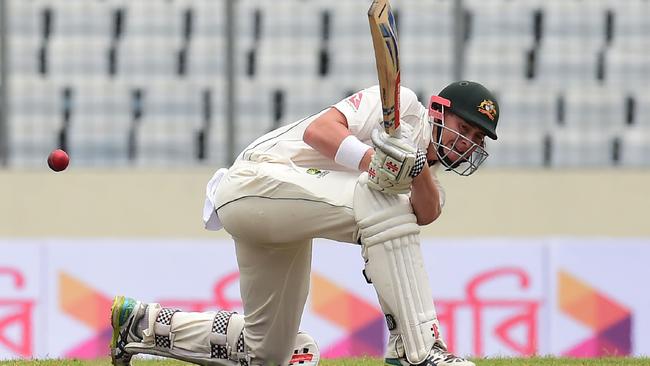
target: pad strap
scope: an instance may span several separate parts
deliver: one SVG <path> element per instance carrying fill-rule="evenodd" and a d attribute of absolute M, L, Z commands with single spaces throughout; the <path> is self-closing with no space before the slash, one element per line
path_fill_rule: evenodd
<path fill-rule="evenodd" d="M 248 357 L 241 357 L 243 356 L 247 356 L 245 350 L 244 338 L 244 334 L 243 331 L 242 331 L 237 342 L 237 353 L 240 355 L 239 360 L 241 366 L 249 366 L 249 364 Z"/>
<path fill-rule="evenodd" d="M 211 348 L 211 357 L 213 358 L 228 359 L 227 332 L 228 325 L 233 312 L 225 311 L 219 311 L 215 316 L 212 328 L 212 334 L 210 338 Z"/>
<path fill-rule="evenodd" d="M 171 324 L 172 318 L 176 312 L 181 311 L 178 309 L 166 308 L 162 308 L 158 314 L 156 320 L 154 327 L 155 341 L 156 347 L 167 348 L 172 348 L 173 344 L 173 340 L 170 335 L 171 331 Z"/>

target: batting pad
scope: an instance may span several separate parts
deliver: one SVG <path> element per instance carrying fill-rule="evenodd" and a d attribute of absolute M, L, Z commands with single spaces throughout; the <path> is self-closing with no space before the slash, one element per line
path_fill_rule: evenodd
<path fill-rule="evenodd" d="M 239 360 L 246 358 L 242 332 L 244 324 L 243 315 L 225 311 L 200 313 L 196 312 L 182 312 L 175 309 L 161 307 L 159 304 L 152 303 L 148 305 L 148 328 L 143 331 L 143 338 L 141 342 L 133 342 L 126 345 L 127 352 L 134 354 L 148 354 L 171 358 L 200 365 L 223 366 L 233 366 L 240 365 Z"/>
<path fill-rule="evenodd" d="M 359 235 L 363 248 L 363 256 L 366 262 L 365 273 L 369 281 L 374 285 L 392 337 L 397 336 L 403 343 L 406 359 L 414 365 L 423 362 L 428 355 L 436 339 L 437 327 L 437 319 L 427 275 L 425 271 L 419 244 L 419 227 L 407 196 L 403 195 L 386 195 L 369 188 L 367 184 L 367 174 L 362 174 L 355 190 L 354 205 L 355 218 L 359 227 Z"/>
<path fill-rule="evenodd" d="M 261 365 L 265 362 L 251 357 L 249 348 L 244 343 L 244 316 L 230 311 L 206 312 L 184 312 L 169 308 L 164 308 L 155 303 L 148 304 L 148 328 L 143 331 L 143 338 L 141 342 L 133 342 L 126 345 L 125 349 L 132 354 L 148 354 L 171 358 L 199 365 L 214 366 L 222 366 Z M 297 336 L 291 358 L 291 364 L 298 364 L 306 366 L 317 366 L 320 358 L 320 352 L 313 338 L 306 333 L 300 332 Z"/>

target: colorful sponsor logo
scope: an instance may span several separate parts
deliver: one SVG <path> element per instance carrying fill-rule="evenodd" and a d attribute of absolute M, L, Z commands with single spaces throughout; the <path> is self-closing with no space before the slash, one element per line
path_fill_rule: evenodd
<path fill-rule="evenodd" d="M 25 358 L 29 358 L 33 356 L 34 310 L 37 300 L 18 294 L 26 288 L 26 277 L 20 269 L 12 267 L 0 267 L 0 281 L 5 281 L 8 277 L 11 290 L 16 290 L 18 293 L 15 297 L 8 294 L 6 290 L 0 292 L 0 351 L 4 348 L 17 356 Z"/>
<path fill-rule="evenodd" d="M 312 276 L 311 308 L 314 313 L 345 330 L 345 336 L 339 340 L 321 350 L 322 358 L 330 358 L 364 356 L 364 355 L 378 357 L 383 356 L 386 331 L 384 315 L 375 305 L 371 304 L 364 299 L 336 284 L 315 272 Z"/>
<path fill-rule="evenodd" d="M 111 339 L 112 333 L 109 317 L 112 301 L 109 297 L 76 278 L 64 272 L 59 272 L 59 305 L 63 313 L 83 324 L 87 327 L 93 330 L 93 335 L 87 339 L 83 340 L 65 352 L 63 356 L 67 358 L 94 359 L 100 357 L 104 357 L 108 355 L 108 345 Z"/>
<path fill-rule="evenodd" d="M 624 356 L 632 354 L 632 315 L 629 308 L 565 271 L 559 271 L 558 276 L 558 306 L 562 312 L 584 326 L 592 330 L 593 335 L 563 352 L 564 356 L 579 357 Z"/>

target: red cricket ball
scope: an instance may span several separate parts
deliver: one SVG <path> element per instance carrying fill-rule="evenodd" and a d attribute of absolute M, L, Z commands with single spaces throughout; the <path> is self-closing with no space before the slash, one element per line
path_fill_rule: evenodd
<path fill-rule="evenodd" d="M 56 149 L 49 154 L 47 162 L 49 167 L 54 171 L 58 172 L 66 169 L 69 163 L 69 158 L 68 154 L 64 151 L 60 149 Z"/>

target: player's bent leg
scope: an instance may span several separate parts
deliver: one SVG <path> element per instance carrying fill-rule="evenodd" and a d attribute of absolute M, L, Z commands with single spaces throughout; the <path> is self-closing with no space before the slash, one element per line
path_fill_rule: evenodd
<path fill-rule="evenodd" d="M 419 245 L 419 228 L 407 196 L 397 195 L 386 195 L 371 189 L 366 185 L 367 175 L 363 174 L 360 178 L 355 191 L 354 204 L 355 217 L 359 227 L 359 235 L 363 248 L 363 255 L 366 262 L 365 275 L 375 288 L 391 334 L 389 347 L 386 356 L 386 363 L 398 365 L 443 365 L 468 366 L 474 364 L 463 359 L 455 357 L 444 362 L 439 356 L 439 350 L 446 349 L 438 333 L 439 327 L 432 296 Z"/>
<path fill-rule="evenodd" d="M 146 354 L 172 358 L 200 365 L 234 366 L 239 365 L 262 365 L 250 357 L 251 351 L 244 341 L 244 316 L 230 311 L 206 312 L 183 312 L 176 309 L 164 308 L 155 303 L 145 304 L 119 295 L 114 301 L 111 318 L 114 332 L 111 344 L 111 354 L 113 365 L 118 366 L 130 365 L 131 356 L 138 354 Z M 312 337 L 305 333 L 298 333 L 289 365 L 298 364 L 309 366 L 317 366 L 320 358 L 318 347 Z"/>

